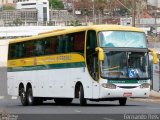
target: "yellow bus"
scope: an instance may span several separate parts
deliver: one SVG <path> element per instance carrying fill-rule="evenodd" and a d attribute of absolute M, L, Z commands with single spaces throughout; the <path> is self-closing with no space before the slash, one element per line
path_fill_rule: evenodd
<path fill-rule="evenodd" d="M 8 95 L 19 96 L 23 106 L 39 104 L 46 100 L 54 99 L 55 103 L 60 104 L 70 104 L 74 98 L 79 99 L 82 106 L 87 105 L 87 100 L 96 101 L 109 101 L 118 100 L 120 105 L 126 105 L 127 98 L 131 97 L 135 98 L 140 97 L 144 98 L 149 96 L 150 88 L 150 82 L 148 70 L 149 52 L 151 52 L 153 56 L 153 62 L 157 64 L 157 57 L 154 51 L 147 49 L 145 33 L 140 29 L 133 27 L 114 25 L 95 25 L 89 26 L 74 27 L 62 30 L 54 31 L 49 32 L 35 36 L 17 39 L 9 43 L 8 62 Z"/>

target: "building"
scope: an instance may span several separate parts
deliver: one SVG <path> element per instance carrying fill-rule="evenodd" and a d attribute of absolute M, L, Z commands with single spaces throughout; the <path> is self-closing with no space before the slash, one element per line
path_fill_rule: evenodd
<path fill-rule="evenodd" d="M 13 0 L 0 0 L 0 5 L 4 4 L 3 5 L 10 3 L 12 4 L 13 2 Z"/>
<path fill-rule="evenodd" d="M 147 3 L 148 1 L 148 5 L 159 7 L 160 7 L 160 0 L 148 0 Z"/>
<path fill-rule="evenodd" d="M 37 21 L 38 21 L 37 15 L 38 13 L 36 9 L 27 9 L 25 10 L 6 10 L 2 12 L 0 12 L 0 26 L 13 26 L 28 25 L 37 25 Z"/>
<path fill-rule="evenodd" d="M 37 13 L 38 21 L 41 22 L 49 21 L 49 4 L 48 0 L 38 0 L 40 1 L 36 0 L 38 1 L 34 0 L 36 1 L 30 1 L 20 2 L 16 3 L 16 9 L 21 10 L 32 9 L 36 9 L 37 11 Z"/>
<path fill-rule="evenodd" d="M 43 1 L 41 0 L 13 0 L 14 3 L 20 2 L 24 2 L 37 1 Z"/>

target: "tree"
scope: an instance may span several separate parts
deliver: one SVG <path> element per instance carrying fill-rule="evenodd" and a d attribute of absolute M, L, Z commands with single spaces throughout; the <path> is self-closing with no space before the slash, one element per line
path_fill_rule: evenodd
<path fill-rule="evenodd" d="M 22 25 L 22 21 L 18 18 L 17 17 L 14 21 L 13 19 L 13 23 L 15 26 L 19 26 Z"/>
<path fill-rule="evenodd" d="M 16 9 L 12 6 L 3 6 L 3 10 L 14 10 Z"/>
<path fill-rule="evenodd" d="M 64 5 L 62 1 L 58 0 L 49 0 L 49 6 L 54 9 L 64 9 Z"/>

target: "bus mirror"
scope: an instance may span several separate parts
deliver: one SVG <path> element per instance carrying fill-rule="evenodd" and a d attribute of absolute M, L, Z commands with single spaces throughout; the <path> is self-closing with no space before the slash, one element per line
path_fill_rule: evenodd
<path fill-rule="evenodd" d="M 104 59 L 104 53 L 102 48 L 98 47 L 97 48 L 96 46 L 95 51 L 98 52 L 98 59 L 101 61 L 105 60 Z"/>
<path fill-rule="evenodd" d="M 149 49 L 149 52 L 151 52 L 151 54 L 153 57 L 153 63 L 156 64 L 158 63 L 158 58 L 156 53 L 154 49 Z"/>

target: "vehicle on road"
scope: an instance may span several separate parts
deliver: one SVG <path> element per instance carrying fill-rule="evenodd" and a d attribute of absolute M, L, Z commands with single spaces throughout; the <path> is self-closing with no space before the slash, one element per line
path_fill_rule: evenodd
<path fill-rule="evenodd" d="M 114 25 L 95 25 L 89 26 L 74 27 L 45 33 L 34 36 L 23 38 L 19 38 L 9 43 L 8 62 L 8 95 L 20 96 L 21 102 L 23 106 L 30 105 L 41 104 L 43 101 L 53 99 L 58 104 L 70 104 L 74 98 L 79 98 L 81 106 L 87 105 L 87 100 L 96 101 L 108 101 L 119 100 L 119 105 L 125 105 L 128 97 L 139 98 L 139 97 L 144 98 L 149 96 L 150 88 L 150 78 L 148 69 L 149 65 L 149 53 L 153 54 L 153 62 L 157 64 L 157 57 L 155 51 L 147 48 L 145 33 L 140 29 L 133 27 Z"/>

